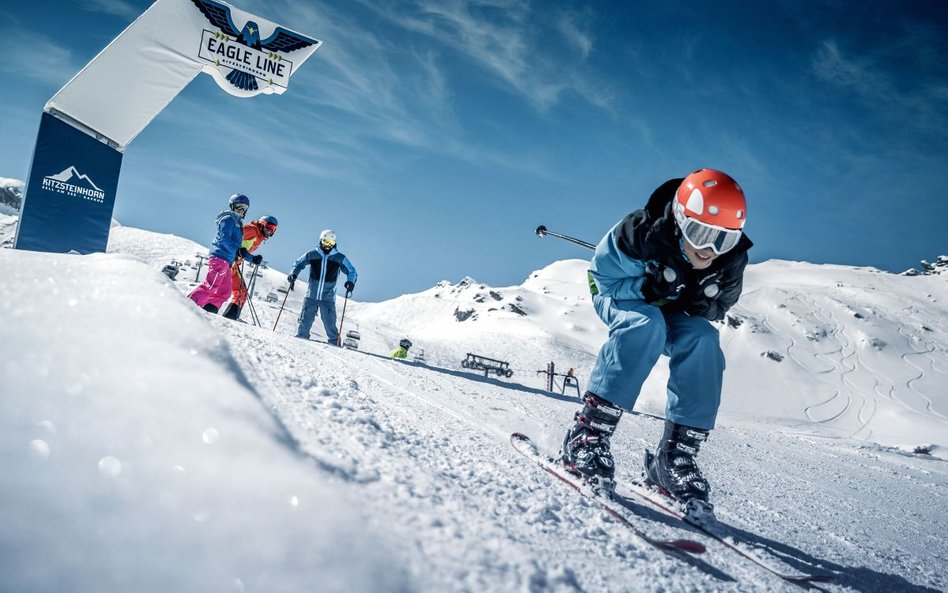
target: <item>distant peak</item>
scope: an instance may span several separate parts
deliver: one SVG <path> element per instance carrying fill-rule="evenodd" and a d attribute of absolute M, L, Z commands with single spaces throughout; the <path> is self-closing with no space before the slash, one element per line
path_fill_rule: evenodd
<path fill-rule="evenodd" d="M 935 275 L 948 274 L 948 255 L 940 255 L 934 263 L 923 260 L 920 261 L 920 269 L 912 268 L 902 273 L 903 276 Z"/>

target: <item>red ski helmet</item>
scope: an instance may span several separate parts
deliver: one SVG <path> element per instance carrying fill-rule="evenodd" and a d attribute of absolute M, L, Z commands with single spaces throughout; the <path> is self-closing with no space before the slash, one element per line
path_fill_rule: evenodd
<path fill-rule="evenodd" d="M 266 235 L 267 237 L 271 237 L 276 231 L 278 226 L 278 222 L 276 218 L 272 216 L 266 215 L 259 218 L 258 225 L 263 229 L 265 229 Z"/>
<path fill-rule="evenodd" d="M 682 182 L 677 190 L 673 204 L 673 209 L 676 222 L 688 242 L 698 250 L 709 246 L 719 255 L 732 249 L 739 241 L 746 218 L 746 201 L 743 191 L 734 179 L 725 173 L 712 169 L 700 169 L 687 176 Z"/>

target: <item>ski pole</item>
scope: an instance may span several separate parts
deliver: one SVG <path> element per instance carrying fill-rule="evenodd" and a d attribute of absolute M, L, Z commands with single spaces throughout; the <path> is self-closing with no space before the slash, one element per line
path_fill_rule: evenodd
<path fill-rule="evenodd" d="M 254 264 L 253 270 L 251 276 L 251 280 L 247 289 L 247 303 L 250 309 L 252 318 L 255 326 L 261 326 L 259 318 L 255 310 L 252 300 L 255 283 L 259 266 L 258 264 Z"/>
<path fill-rule="evenodd" d="M 253 268 L 250 281 L 248 287 L 248 300 L 252 299 L 255 283 L 256 277 L 258 276 L 258 272 L 259 264 L 253 264 Z"/>
<path fill-rule="evenodd" d="M 275 331 L 281 315 L 286 303 L 288 296 L 289 290 L 287 290 L 282 304 L 280 308 L 273 327 L 273 331 Z"/>
<path fill-rule="evenodd" d="M 346 290 L 345 296 L 344 305 L 342 313 L 340 320 L 339 331 L 337 338 L 337 346 L 341 346 L 342 338 L 342 331 L 345 315 L 347 302 L 351 292 Z"/>
<path fill-rule="evenodd" d="M 573 243 L 591 250 L 595 250 L 595 245 L 570 236 L 565 235 L 550 231 L 543 225 L 541 225 L 536 228 L 536 235 L 542 238 L 547 235 L 553 236 L 561 239 L 565 241 Z"/>
<path fill-rule="evenodd" d="M 258 316 L 255 310 L 255 306 L 254 305 L 251 298 L 248 298 L 247 303 L 249 307 L 251 313 L 251 317 L 253 322 L 255 326 L 259 327 L 261 324 Z"/>
<path fill-rule="evenodd" d="M 250 305 L 251 318 L 255 325 L 259 326 L 259 322 L 256 318 L 255 312 L 249 298 L 249 291 L 246 283 L 245 283 L 243 275 L 239 266 L 236 269 L 240 279 L 241 285 L 247 297 L 246 303 Z"/>

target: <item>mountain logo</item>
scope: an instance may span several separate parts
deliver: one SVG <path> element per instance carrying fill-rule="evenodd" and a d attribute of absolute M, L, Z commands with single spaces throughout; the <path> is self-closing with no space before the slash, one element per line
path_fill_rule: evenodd
<path fill-rule="evenodd" d="M 105 199 L 105 192 L 100 188 L 86 175 L 79 172 L 74 166 L 70 166 L 58 174 L 45 176 L 42 185 L 43 189 L 72 197 L 81 197 L 97 203 L 103 203 Z"/>
<path fill-rule="evenodd" d="M 311 46 L 318 46 L 321 42 L 298 34 L 279 26 L 265 39 L 260 39 L 260 30 L 256 22 L 249 20 L 239 29 L 233 20 L 230 6 L 213 0 L 192 0 L 193 4 L 198 8 L 215 30 L 204 30 L 198 57 L 212 64 L 225 80 L 242 94 L 256 94 L 272 87 L 286 88 L 293 70 L 293 62 L 285 58 L 288 53 Z"/>

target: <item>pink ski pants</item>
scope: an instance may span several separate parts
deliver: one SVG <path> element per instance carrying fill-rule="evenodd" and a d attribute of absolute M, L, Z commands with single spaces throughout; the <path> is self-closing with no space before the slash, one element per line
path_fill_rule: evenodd
<path fill-rule="evenodd" d="M 229 263 L 219 257 L 209 257 L 208 262 L 208 271 L 204 282 L 192 291 L 189 296 L 198 306 L 203 308 L 207 303 L 219 308 L 230 298 L 232 290 L 231 269 Z"/>

